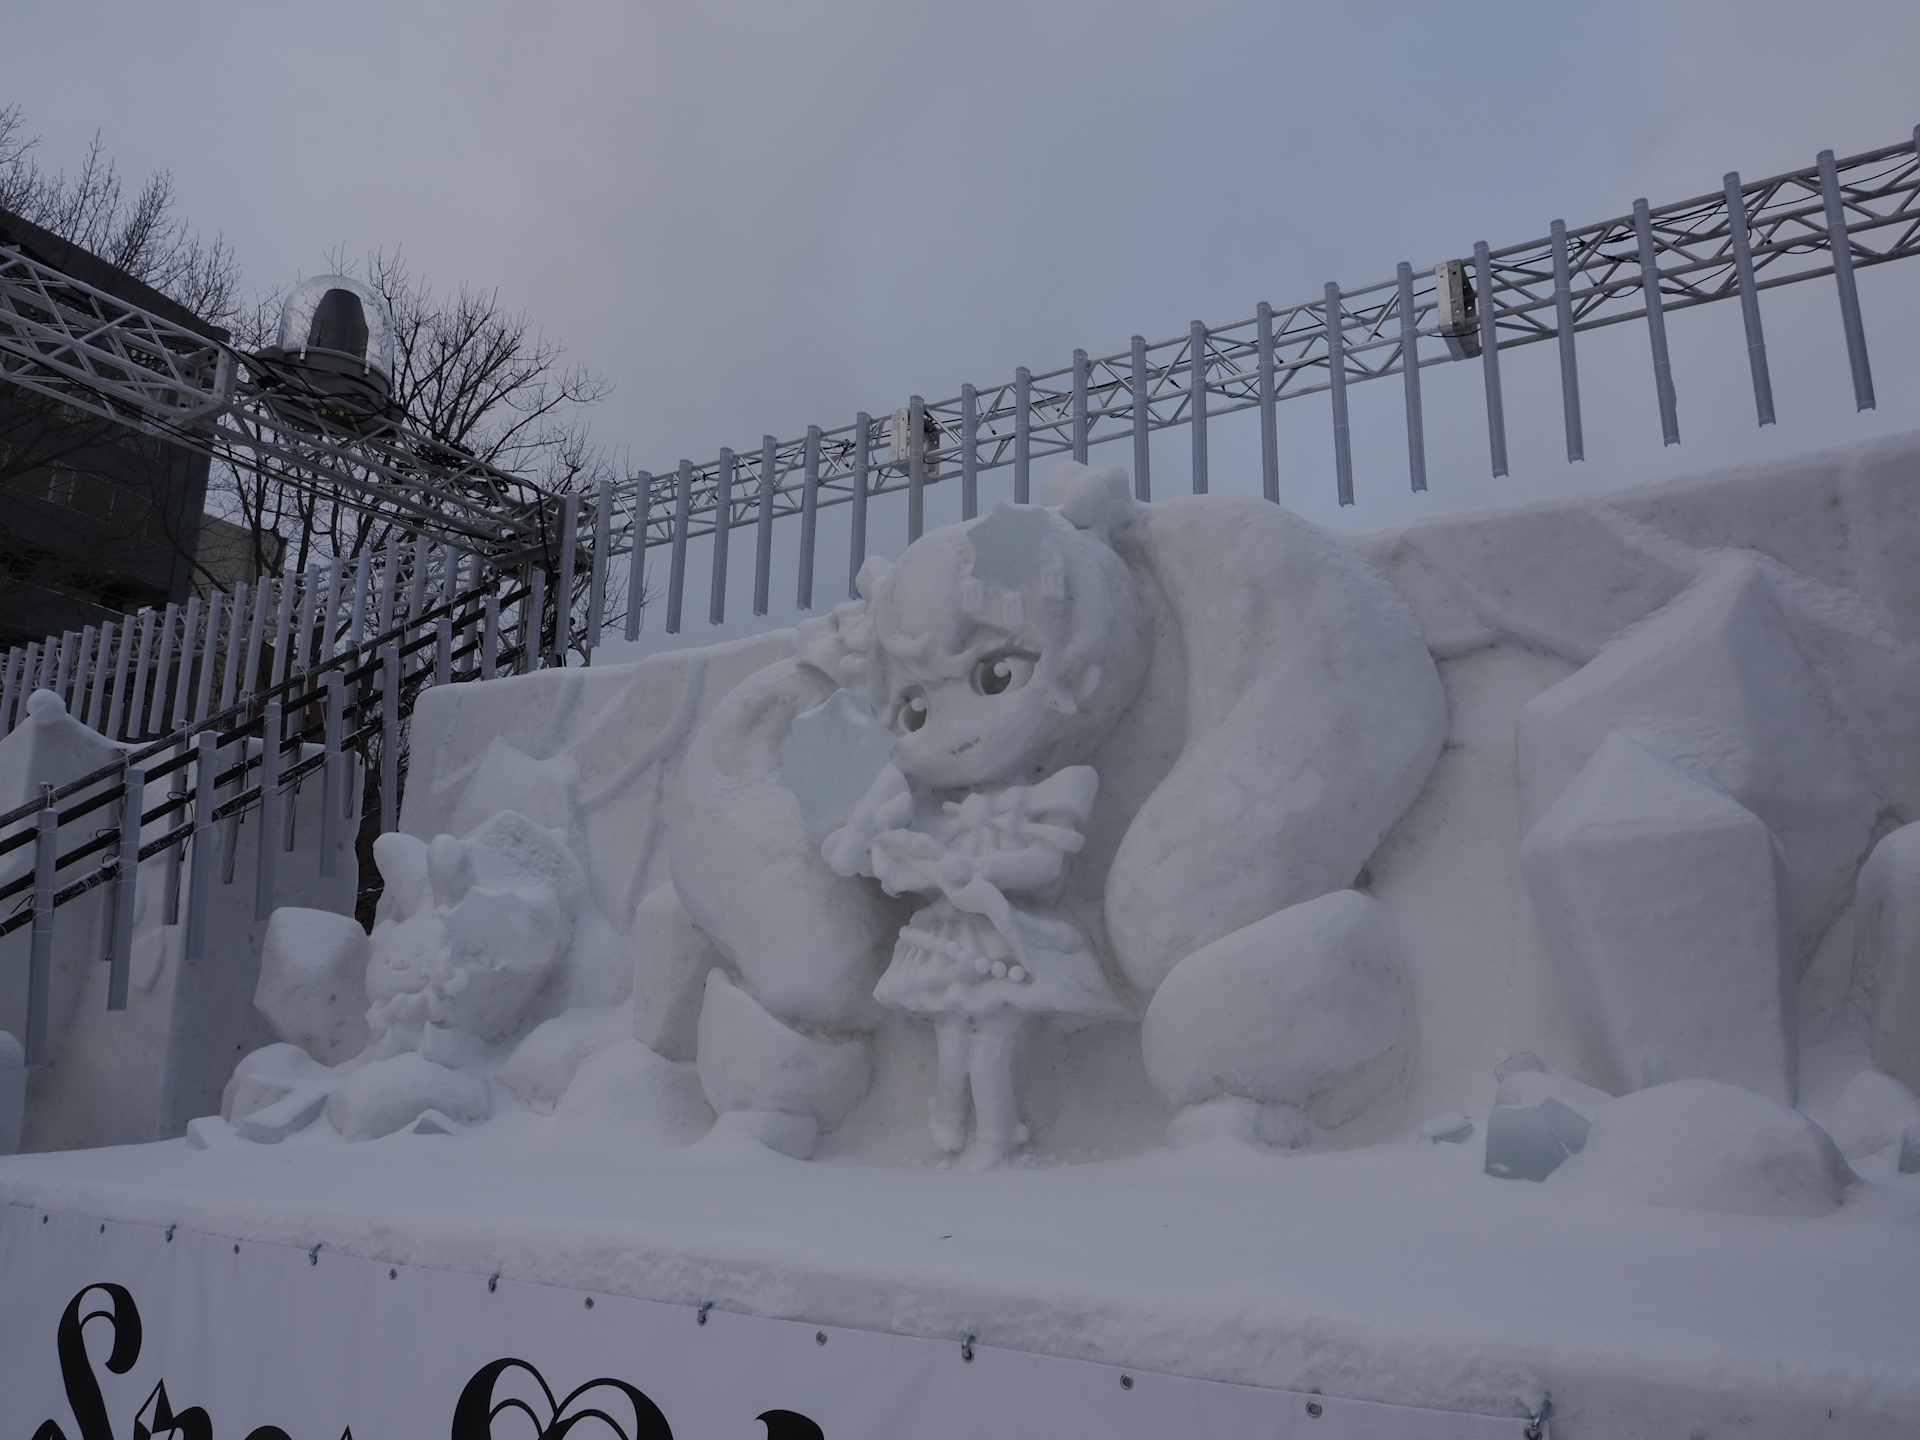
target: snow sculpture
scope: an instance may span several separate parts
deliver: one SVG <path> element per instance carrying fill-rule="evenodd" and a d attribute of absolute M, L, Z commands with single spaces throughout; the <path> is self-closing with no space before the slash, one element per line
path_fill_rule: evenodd
<path fill-rule="evenodd" d="M 455 1123 L 474 1123 L 492 1113 L 487 1071 L 499 1045 L 521 1032 L 552 985 L 586 915 L 584 874 L 562 835 L 513 810 L 502 810 L 460 838 L 442 834 L 429 843 L 402 833 L 380 836 L 374 854 L 386 884 L 370 939 L 348 918 L 294 907 L 277 910 L 270 924 L 256 1002 L 285 1043 L 256 1052 L 241 1063 L 224 1097 L 223 1115 L 243 1137 L 270 1144 L 309 1123 L 323 1110 L 347 1139 L 372 1139 L 405 1127 L 430 1110 Z"/>
<path fill-rule="evenodd" d="M 632 932 L 633 952 L 645 960 L 634 967 L 632 1035 L 666 1060 L 680 1062 L 694 1059 L 697 1025 L 703 1002 L 706 976 L 721 963 L 721 956 L 680 903 L 670 883 L 647 895 L 636 909 Z"/>
<path fill-rule="evenodd" d="M 1125 1013 L 1082 927 L 1050 903 L 1058 895 L 1067 857 L 1079 851 L 1098 781 L 1090 766 L 1069 766 L 1035 785 L 972 792 L 925 817 L 914 816 L 914 798 L 901 771 L 889 763 L 844 826 L 827 837 L 822 849 L 838 873 L 873 875 L 889 894 L 918 893 L 935 897 L 901 929 L 890 964 L 874 991 L 881 1003 L 934 1022 L 939 1073 L 932 1108 L 932 1133 L 939 1148 L 952 1154 L 964 1148 L 969 1094 L 976 1118 L 975 1164 L 992 1164 L 1028 1138 L 1015 1091 L 1014 1067 L 1020 1031 L 1029 1016 L 1111 1020 Z M 1002 658 L 986 671 L 991 679 L 1011 682 L 1014 666 Z"/>
<path fill-rule="evenodd" d="M 1799 971 L 1784 916 L 1788 891 L 1765 822 L 1721 791 L 1662 759 L 1625 733 L 1615 732 L 1532 830 L 1521 847 L 1522 865 L 1540 915 L 1564 963 L 1602 1073 L 1629 1089 L 1680 1074 L 1710 1075 L 1786 1102 L 1792 1098 L 1796 1057 L 1792 983 Z"/>
<path fill-rule="evenodd" d="M 991 1164 L 1026 1137 L 1014 1059 L 1040 1019 L 1067 1027 L 1131 1018 L 1188 955 L 1270 916 L 1346 887 L 1422 786 L 1445 733 L 1445 705 L 1435 669 L 1405 604 L 1339 540 L 1262 501 L 1214 496 L 1136 506 L 1123 470 L 1067 465 L 1050 478 L 1040 507 L 1001 506 L 983 520 L 926 534 L 891 567 L 871 559 L 860 575 L 861 599 L 800 627 L 798 652 L 739 685 L 694 733 L 670 803 L 668 839 L 676 898 L 766 1016 L 821 1044 L 861 1041 L 888 1007 L 933 1023 L 937 1061 L 932 1133 L 944 1151 L 962 1148 L 969 1099 L 975 1116 L 973 1163 Z M 1379 1011 L 1352 1028 L 1355 1050 L 1327 1060 L 1343 1077 L 1261 1090 L 1338 1125 L 1379 1094 L 1405 1061 L 1409 1015 L 1396 981 L 1382 978 L 1351 1004 Z M 815 1102 L 800 1090 L 765 1109 L 811 1114 Z M 921 897 L 910 915 L 894 897 Z"/>
<path fill-rule="evenodd" d="M 281 1042 L 291 1043 L 325 1065 L 339 1064 L 360 1054 L 370 1037 L 366 1016 L 366 974 L 370 953 L 368 936 L 354 917 L 297 907 L 280 907 L 270 917 L 262 949 L 261 972 L 254 1003 Z M 393 836 L 380 836 L 375 851 L 392 850 Z"/>
<path fill-rule="evenodd" d="M 1014 1085 L 1015 1050 L 1027 1017 L 1111 1020 L 1125 1013 L 1080 922 L 1059 906 L 1068 858 L 1080 851 L 1100 779 L 1088 760 L 1134 697 L 1144 673 L 1147 645 L 1133 578 L 1101 532 L 1112 501 L 1097 489 L 1082 501 L 1084 530 L 1062 514 L 1003 505 L 981 522 L 929 534 L 870 582 L 871 649 L 854 669 L 893 739 L 886 762 L 842 824 L 822 837 L 821 852 L 837 875 L 875 877 L 886 893 L 931 896 L 900 930 L 874 994 L 882 1004 L 934 1022 L 938 1069 L 931 1119 L 935 1143 L 950 1154 L 964 1148 L 969 1092 L 976 1120 L 973 1163 L 991 1165 L 1027 1138 Z M 861 702 L 843 690 L 824 707 L 857 742 L 843 753 L 854 775 L 878 752 L 852 712 Z M 815 830 L 838 816 L 795 778 L 814 805 Z"/>
<path fill-rule="evenodd" d="M 860 1041 L 833 1043 L 809 1037 L 781 1023 L 716 968 L 708 973 L 698 1032 L 698 1072 L 703 1093 L 716 1112 L 735 1117 L 735 1123 L 759 1140 L 795 1158 L 808 1158 L 819 1132 L 833 1130 L 867 1091 L 870 1075 L 867 1046 Z"/>
<path fill-rule="evenodd" d="M 1590 664 L 1523 707 L 1519 729 L 1521 801 L 1530 830 L 1522 846 L 1523 871 L 1582 1027 L 1583 1063 L 1611 1089 L 1630 1089 L 1685 1077 L 1725 1080 L 1791 1105 L 1798 1089 L 1794 988 L 1821 937 L 1845 905 L 1881 807 L 1867 759 L 1889 775 L 1905 764 L 1873 736 L 1857 744 L 1834 697 L 1912 688 L 1912 664 L 1856 605 L 1745 553 L 1708 559 L 1691 585 L 1663 609 L 1603 646 Z"/>
<path fill-rule="evenodd" d="M 414 851 L 425 850 L 427 893 L 396 900 L 397 918 L 375 929 L 367 971 L 369 1055 L 376 1060 L 414 1051 L 451 1068 L 463 1065 L 516 1030 L 566 947 L 572 927 L 572 913 L 584 887 L 583 875 L 561 838 L 517 812 L 501 812 L 462 840 L 445 834 Z"/>
<path fill-rule="evenodd" d="M 1152 998 L 1142 1029 L 1148 1075 L 1170 1103 L 1182 1107 L 1168 1134 L 1174 1144 L 1224 1132 L 1273 1144 L 1302 1145 L 1310 1136 L 1309 1120 L 1330 1130 L 1355 1116 L 1399 1077 L 1412 1059 L 1413 1019 L 1397 940 L 1384 907 L 1356 891 L 1344 890 L 1277 913 L 1197 951 L 1176 967 Z"/>
<path fill-rule="evenodd" d="M 1859 874 L 1855 916 L 1855 978 L 1865 994 L 1871 1017 L 1869 1039 L 1875 1066 L 1912 1089 L 1920 1089 L 1920 822 L 1891 831 L 1874 848 Z"/>

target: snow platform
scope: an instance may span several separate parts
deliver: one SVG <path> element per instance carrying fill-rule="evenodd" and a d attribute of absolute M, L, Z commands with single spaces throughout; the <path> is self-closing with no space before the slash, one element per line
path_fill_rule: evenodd
<path fill-rule="evenodd" d="M 319 1125 L 276 1146 L 163 1144 L 9 1158 L 0 1169 L 0 1199 L 46 1211 L 157 1225 L 379 1260 L 843 1327 L 989 1345 L 1203 1378 L 1494 1415 L 1520 1415 L 1551 1392 L 1555 1436 L 1912 1436 L 1920 1423 L 1920 1178 L 1856 1163 L 1863 1176 L 1839 1211 L 1819 1219 L 1733 1215 L 1620 1203 L 1560 1182 L 1501 1181 L 1482 1174 L 1482 1128 L 1458 1145 L 1419 1139 L 1339 1153 L 1265 1154 L 1228 1139 L 1090 1164 L 1006 1168 L 982 1174 L 791 1160 L 724 1132 L 679 1147 L 502 1114 L 482 1130 L 348 1144 Z"/>

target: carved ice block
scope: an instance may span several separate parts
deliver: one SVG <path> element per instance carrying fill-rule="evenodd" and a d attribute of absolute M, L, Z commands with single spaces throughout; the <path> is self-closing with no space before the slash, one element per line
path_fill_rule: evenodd
<path fill-rule="evenodd" d="M 1792 989 L 1797 969 L 1786 911 L 1786 878 L 1778 846 L 1764 822 L 1724 792 L 1693 777 L 1617 732 L 1604 741 L 1580 775 L 1549 808 L 1521 845 L 1521 866 L 1588 1052 L 1621 1091 L 1684 1076 L 1722 1080 L 1790 1104 L 1796 1091 L 1796 1059 Z"/>

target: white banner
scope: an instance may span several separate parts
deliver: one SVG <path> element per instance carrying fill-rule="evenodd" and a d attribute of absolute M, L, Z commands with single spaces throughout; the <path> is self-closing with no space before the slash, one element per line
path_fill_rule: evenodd
<path fill-rule="evenodd" d="M 992 1348 L 771 1320 L 450 1272 L 397 1267 L 289 1247 L 0 1206 L 0 1440 L 429 1440 L 993 1440 L 1149 1440 L 1521 1440 L 1528 1423 L 1180 1378 Z"/>

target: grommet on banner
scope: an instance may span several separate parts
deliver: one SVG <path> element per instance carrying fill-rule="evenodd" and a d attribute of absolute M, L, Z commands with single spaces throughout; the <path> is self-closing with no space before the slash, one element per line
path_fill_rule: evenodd
<path fill-rule="evenodd" d="M 233 1247 L 233 1253 L 237 1255 L 240 1253 L 240 1244 L 236 1242 Z"/>
<path fill-rule="evenodd" d="M 1129 1374 L 1123 1374 L 1120 1378 L 1120 1384 L 1123 1389 L 1130 1390 L 1134 1387 L 1134 1382 L 1133 1377 Z"/>
<path fill-rule="evenodd" d="M 1543 1394 L 1537 1410 L 1530 1418 L 1523 1432 L 1525 1440 L 1542 1440 L 1545 1433 L 1545 1424 L 1551 1412 L 1550 1394 Z"/>
<path fill-rule="evenodd" d="M 99 1233 L 104 1234 L 106 1226 L 103 1221 L 99 1226 Z"/>
<path fill-rule="evenodd" d="M 828 1338 L 824 1331 L 817 1331 L 815 1336 L 816 1344 L 822 1346 L 827 1344 Z"/>
<path fill-rule="evenodd" d="M 501 1277 L 499 1272 L 495 1272 L 488 1277 L 487 1287 L 490 1294 L 496 1291 L 498 1282 Z"/>
<path fill-rule="evenodd" d="M 316 1242 L 308 1251 L 308 1257 L 310 1266 L 317 1266 L 317 1258 L 319 1250 L 322 1248 L 320 1243 Z"/>
<path fill-rule="evenodd" d="M 389 1279 L 393 1280 L 397 1279 L 397 1268 L 390 1268 L 389 1273 Z"/>
<path fill-rule="evenodd" d="M 972 1346 L 976 1336 L 969 1332 L 963 1339 L 961 1345 L 961 1354 L 964 1362 L 971 1363 L 974 1358 Z"/>
<path fill-rule="evenodd" d="M 713 1301 L 702 1301 L 697 1310 L 696 1319 L 697 1325 L 703 1326 L 707 1324 L 708 1313 L 713 1307 Z"/>
<path fill-rule="evenodd" d="M 1308 1415 L 1313 1418 L 1320 1418 L 1323 1413 L 1323 1408 L 1319 1401 L 1309 1401 L 1306 1406 L 1306 1410 Z"/>
<path fill-rule="evenodd" d="M 587 1296 L 584 1303 L 586 1309 L 590 1309 L 594 1308 L 594 1300 L 592 1296 Z"/>
<path fill-rule="evenodd" d="M 170 1224 L 166 1229 L 165 1234 L 165 1239 L 167 1243 L 171 1243 L 174 1237 L 175 1225 Z"/>

